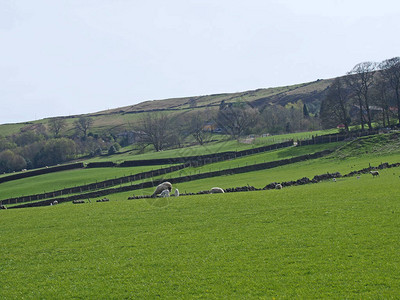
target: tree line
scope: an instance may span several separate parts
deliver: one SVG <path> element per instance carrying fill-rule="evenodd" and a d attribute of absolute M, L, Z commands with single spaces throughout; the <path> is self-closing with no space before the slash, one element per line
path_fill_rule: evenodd
<path fill-rule="evenodd" d="M 362 130 L 368 129 L 372 130 L 374 122 L 385 127 L 400 123 L 400 57 L 395 57 L 378 63 L 370 62 L 363 62 L 356 65 L 344 76 L 335 79 L 328 91 L 326 98 L 322 100 L 320 114 L 322 124 L 324 128 L 330 128 L 342 123 L 346 132 L 350 131 L 350 125 L 359 125 Z"/>
<path fill-rule="evenodd" d="M 47 126 L 40 124 L 33 124 L 25 127 L 17 134 L 5 137 L 0 136 L 0 172 L 5 173 L 27 169 L 36 168 L 63 163 L 81 156 L 92 156 L 99 155 L 107 151 L 114 154 L 120 147 L 117 137 L 107 133 L 101 135 L 89 133 L 89 131 L 93 124 L 93 119 L 86 117 L 81 117 L 73 123 L 74 134 L 72 136 L 62 135 L 68 124 L 64 118 L 57 118 L 49 119 Z"/>

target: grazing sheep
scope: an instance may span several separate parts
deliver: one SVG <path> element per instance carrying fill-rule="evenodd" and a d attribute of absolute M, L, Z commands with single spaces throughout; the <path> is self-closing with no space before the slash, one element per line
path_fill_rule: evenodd
<path fill-rule="evenodd" d="M 170 193 L 172 190 L 172 184 L 169 182 L 164 182 L 160 184 L 156 187 L 156 188 L 154 192 L 151 196 L 151 197 L 155 197 L 159 194 L 163 192 L 161 191 L 168 190 Z"/>
<path fill-rule="evenodd" d="M 370 173 L 371 173 L 373 177 L 379 176 L 379 174 L 380 176 L 379 171 L 370 171 Z"/>
<path fill-rule="evenodd" d="M 174 196 L 178 197 L 180 194 L 178 189 L 176 187 L 174 194 Z"/>
<path fill-rule="evenodd" d="M 284 187 L 280 184 L 276 184 L 275 187 L 275 189 L 281 189 Z"/>
<path fill-rule="evenodd" d="M 170 197 L 170 193 L 168 189 L 163 190 L 160 194 L 159 197 Z"/>
<path fill-rule="evenodd" d="M 213 187 L 210 191 L 210 193 L 224 193 L 224 190 L 221 188 L 217 187 Z"/>
<path fill-rule="evenodd" d="M 57 205 L 58 203 L 57 199 L 56 201 L 55 199 L 53 202 L 53 205 Z"/>

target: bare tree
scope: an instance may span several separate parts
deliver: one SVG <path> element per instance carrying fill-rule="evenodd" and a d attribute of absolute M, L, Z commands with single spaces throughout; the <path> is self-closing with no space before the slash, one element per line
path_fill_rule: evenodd
<path fill-rule="evenodd" d="M 365 109 L 367 116 L 367 123 L 370 130 L 372 129 L 372 124 L 370 108 L 370 89 L 373 84 L 374 80 L 374 74 L 377 67 L 376 63 L 370 62 L 364 62 L 356 65 L 348 74 L 348 84 L 353 91 L 354 95 L 358 102 L 360 110 L 360 120 L 362 128 L 364 131 L 365 118 L 364 120 L 363 110 Z"/>
<path fill-rule="evenodd" d="M 92 119 L 88 117 L 80 117 L 79 119 L 74 122 L 75 128 L 77 131 L 78 132 L 82 133 L 84 137 L 86 137 L 89 129 L 90 129 L 93 124 L 93 119 Z"/>
<path fill-rule="evenodd" d="M 256 124 L 259 113 L 257 109 L 252 107 L 245 102 L 239 102 L 237 103 L 230 103 L 226 105 L 221 105 L 217 117 L 217 121 L 218 125 L 226 131 L 232 138 L 237 139 L 241 136 L 253 126 Z"/>
<path fill-rule="evenodd" d="M 381 75 L 383 74 L 379 74 L 379 76 L 377 76 L 376 82 L 373 89 L 371 94 L 373 100 L 377 106 L 379 106 L 382 111 L 382 119 L 383 125 L 384 127 L 389 126 L 390 126 L 390 111 L 389 107 L 391 98 L 390 96 L 390 92 L 391 90 L 388 81 Z"/>
<path fill-rule="evenodd" d="M 382 76 L 386 79 L 393 90 L 394 90 L 396 101 L 398 112 L 398 120 L 400 125 L 400 57 L 395 57 L 390 59 L 386 60 L 381 63 L 380 62 L 379 69 L 381 70 Z"/>
<path fill-rule="evenodd" d="M 53 131 L 54 136 L 57 137 L 58 137 L 62 129 L 63 130 L 67 125 L 66 120 L 63 118 L 51 118 L 48 122 L 49 128 L 52 133 Z"/>
<path fill-rule="evenodd" d="M 168 143 L 168 138 L 170 135 L 170 121 L 168 117 L 164 114 L 156 113 L 148 113 L 143 116 L 137 129 L 141 134 L 141 140 L 143 144 L 149 145 L 153 145 L 156 151 L 164 150 Z"/>
<path fill-rule="evenodd" d="M 320 117 L 323 124 L 326 128 L 338 125 L 338 123 L 344 124 L 346 132 L 350 131 L 349 130 L 349 122 L 350 124 L 349 110 L 350 94 L 349 90 L 345 84 L 345 80 L 339 77 L 334 80 L 328 91 L 326 98 L 322 101 L 321 106 L 321 113 Z"/>
<path fill-rule="evenodd" d="M 189 118 L 187 122 L 187 131 L 189 135 L 193 136 L 196 141 L 201 145 L 210 140 L 214 124 L 214 115 L 213 111 L 207 110 L 203 111 L 197 110 L 192 113 L 188 116 Z"/>

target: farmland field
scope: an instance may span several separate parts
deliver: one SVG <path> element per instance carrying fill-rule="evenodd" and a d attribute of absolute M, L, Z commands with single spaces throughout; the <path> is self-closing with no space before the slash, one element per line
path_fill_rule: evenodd
<path fill-rule="evenodd" d="M 374 178 L 368 174 L 300 186 L 287 187 L 279 190 L 128 200 L 131 195 L 150 195 L 154 189 L 139 190 L 109 195 L 110 202 L 94 202 L 75 205 L 71 203 L 36 208 L 0 210 L 0 224 L 2 231 L 0 238 L 0 276 L 1 280 L 0 299 L 75 298 L 259 298 L 344 299 L 398 298 L 400 294 L 400 266 L 398 230 L 400 223 L 400 204 L 398 200 L 400 168 L 380 169 L 380 177 Z M 340 172 L 344 174 L 386 162 L 393 163 L 400 162 L 399 137 L 394 134 L 372 136 L 345 143 L 286 148 L 195 168 L 190 168 L 164 175 L 164 179 L 218 169 L 288 158 L 329 148 L 337 150 L 328 156 L 265 170 L 208 178 L 173 185 L 181 191 L 195 193 L 216 186 L 227 188 L 250 185 L 261 188 L 270 183 L 294 180 L 330 172 Z M 158 168 L 154 167 L 87 169 L 58 172 L 1 184 L 1 195 L 13 195 L 72 185 L 78 185 Z"/>
<path fill-rule="evenodd" d="M 187 298 L 191 297 L 212 298 L 372 298 L 396 298 L 400 293 L 400 266 L 398 230 L 400 223 L 400 204 L 397 200 L 398 177 L 385 172 L 379 179 L 363 175 L 360 180 L 353 178 L 280 190 L 172 198 L 156 203 L 146 200 L 125 201 L 118 199 L 105 203 L 69 204 L 30 209 L 0 211 L 0 225 L 3 229 L 0 238 L 0 274 L 1 280 L 0 298 L 156 298 Z"/>

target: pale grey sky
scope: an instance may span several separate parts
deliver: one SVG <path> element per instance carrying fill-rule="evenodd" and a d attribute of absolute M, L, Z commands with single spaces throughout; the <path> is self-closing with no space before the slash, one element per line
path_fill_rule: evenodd
<path fill-rule="evenodd" d="M 38 119 L 46 117 L 94 112 L 133 104 L 148 100 L 229 92 L 288 85 L 343 75 L 361 61 L 379 61 L 400 55 L 400 2 L 396 0 L 250 0 L 244 1 L 228 0 L 30 0 L 0 0 L 0 124 Z"/>

